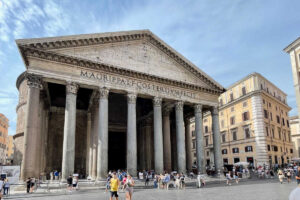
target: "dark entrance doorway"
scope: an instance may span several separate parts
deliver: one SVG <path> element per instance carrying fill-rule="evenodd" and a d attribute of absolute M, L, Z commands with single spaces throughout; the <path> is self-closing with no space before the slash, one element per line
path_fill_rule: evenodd
<path fill-rule="evenodd" d="M 108 169 L 111 170 L 126 169 L 126 134 L 123 132 L 109 132 L 108 141 L 109 139 L 108 150 Z"/>

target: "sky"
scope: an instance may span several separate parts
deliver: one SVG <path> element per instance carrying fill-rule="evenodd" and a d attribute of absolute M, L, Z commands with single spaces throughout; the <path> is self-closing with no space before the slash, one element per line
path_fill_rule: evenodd
<path fill-rule="evenodd" d="M 253 72 L 260 73 L 286 93 L 288 97 L 288 104 L 292 109 L 289 115 L 297 115 L 295 94 L 293 84 L 290 57 L 282 50 L 300 35 L 300 1 L 296 0 L 285 1 L 281 0 L 201 0 L 197 1 L 181 0 L 113 0 L 84 0 L 46 0 L 42 1 L 28 0 L 0 0 L 0 112 L 7 116 L 10 124 L 9 135 L 15 134 L 17 118 L 16 111 L 18 100 L 18 92 L 16 88 L 16 78 L 26 69 L 15 43 L 15 39 L 56 36 L 76 34 L 108 32 L 129 30 L 148 29 L 225 87 L 229 86 L 233 83 Z"/>

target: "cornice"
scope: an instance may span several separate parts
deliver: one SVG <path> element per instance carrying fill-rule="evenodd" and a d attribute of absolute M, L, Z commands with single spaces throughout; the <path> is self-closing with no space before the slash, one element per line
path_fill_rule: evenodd
<path fill-rule="evenodd" d="M 111 34 L 85 35 L 85 37 L 81 38 L 72 37 L 60 37 L 48 39 L 46 37 L 44 42 L 40 39 L 16 40 L 17 43 L 26 65 L 29 65 L 25 55 L 21 49 L 25 47 L 32 49 L 44 50 L 45 51 L 55 49 L 76 47 L 92 45 L 97 45 L 109 43 L 115 43 L 127 41 L 142 40 L 150 41 L 149 42 L 154 45 L 192 73 L 202 80 L 208 85 L 224 92 L 225 90 L 222 86 L 214 82 L 214 80 L 209 79 L 205 73 L 193 66 L 182 56 L 162 41 L 156 36 L 151 32 L 147 30 L 143 31 L 134 31 L 124 32 L 127 34 L 119 34 L 121 35 Z"/>
<path fill-rule="evenodd" d="M 196 85 L 174 80 L 169 79 L 148 74 L 128 69 L 119 68 L 115 66 L 98 62 L 91 61 L 89 60 L 71 56 L 63 55 L 55 52 L 32 48 L 25 46 L 19 46 L 20 50 L 24 56 L 26 65 L 29 65 L 28 57 L 32 57 L 55 62 L 63 63 L 65 64 L 78 66 L 86 68 L 95 69 L 100 69 L 104 71 L 109 72 L 116 74 L 123 75 L 156 82 L 160 83 L 167 84 L 188 89 L 197 90 L 203 92 L 210 93 L 216 95 L 220 95 L 224 90 L 211 89 L 202 87 Z"/>

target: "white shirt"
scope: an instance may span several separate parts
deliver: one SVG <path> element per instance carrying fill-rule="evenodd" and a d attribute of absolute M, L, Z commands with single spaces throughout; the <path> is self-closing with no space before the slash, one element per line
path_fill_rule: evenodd
<path fill-rule="evenodd" d="M 300 200 L 300 187 L 295 188 L 292 192 L 291 192 L 289 196 L 289 200 Z"/>

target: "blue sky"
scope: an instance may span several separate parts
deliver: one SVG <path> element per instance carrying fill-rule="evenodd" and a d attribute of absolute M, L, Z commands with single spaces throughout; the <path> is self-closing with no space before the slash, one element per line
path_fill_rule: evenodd
<path fill-rule="evenodd" d="M 149 29 L 167 43 L 225 87 L 255 71 L 260 73 L 288 94 L 288 104 L 293 108 L 289 115 L 296 115 L 296 103 L 289 55 L 281 50 L 300 35 L 300 1 L 294 0 L 285 1 L 273 0 L 221 0 L 183 1 L 179 0 L 159 1 L 125 0 L 105 1 L 87 0 L 83 1 L 75 0 L 47 0 L 43 1 L 25 0 L 0 0 L 0 112 L 6 115 L 10 121 L 9 134 L 14 134 L 16 127 L 16 107 L 18 100 L 18 92 L 15 85 L 16 78 L 25 68 L 14 41 L 15 39 L 89 33 L 144 29 Z"/>

